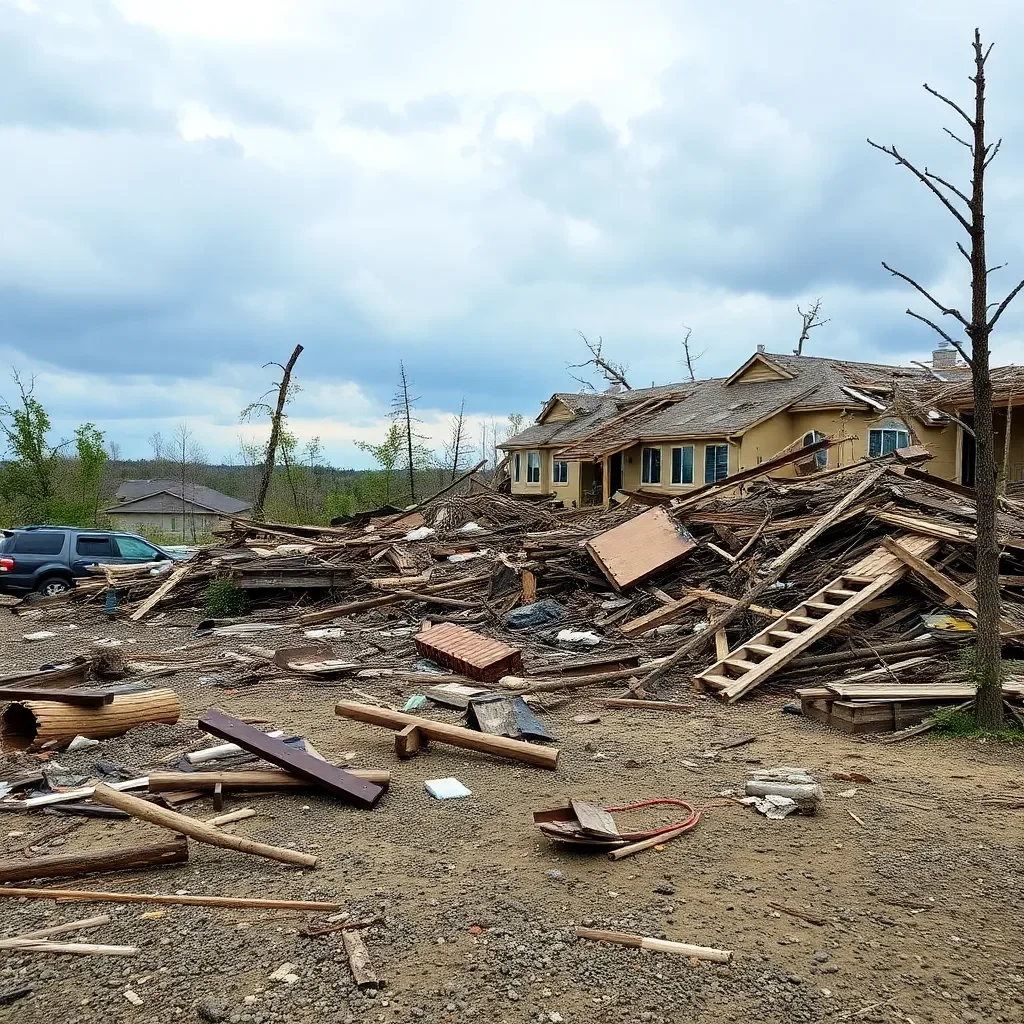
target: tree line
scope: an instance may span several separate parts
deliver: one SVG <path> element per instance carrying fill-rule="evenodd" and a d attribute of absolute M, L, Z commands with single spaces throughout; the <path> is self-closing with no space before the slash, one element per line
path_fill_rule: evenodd
<path fill-rule="evenodd" d="M 512 413 L 505 421 L 486 420 L 473 432 L 463 402 L 451 418 L 447 441 L 436 451 L 421 432 L 413 384 L 402 362 L 389 424 L 379 441 L 355 441 L 357 447 L 372 458 L 375 467 L 363 470 L 337 468 L 329 463 L 319 437 L 301 440 L 289 426 L 288 410 L 300 387 L 292 371 L 297 354 L 286 364 L 267 364 L 281 367 L 282 379 L 240 413 L 240 423 L 269 421 L 271 430 L 266 443 L 240 437 L 237 451 L 225 462 L 213 464 L 188 421 L 179 422 L 168 437 L 158 430 L 148 437 L 148 458 L 128 459 L 94 422 L 82 423 L 69 438 L 55 439 L 52 422 L 36 389 L 36 380 L 14 371 L 12 399 L 0 399 L 0 432 L 7 448 L 0 469 L 0 527 L 47 523 L 58 525 L 104 526 L 103 510 L 115 504 L 118 485 L 129 479 L 171 480 L 185 493 L 200 484 L 253 504 L 254 514 L 271 521 L 326 524 L 333 518 L 388 504 L 403 507 L 446 485 L 480 461 L 486 460 L 485 475 L 503 460 L 498 445 L 524 427 L 524 416 Z M 195 540 L 183 515 L 180 537 L 153 537 L 170 542 Z"/>

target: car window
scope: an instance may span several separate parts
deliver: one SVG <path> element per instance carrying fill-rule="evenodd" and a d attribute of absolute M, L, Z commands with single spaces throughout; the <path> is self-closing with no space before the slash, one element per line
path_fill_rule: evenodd
<path fill-rule="evenodd" d="M 110 537 L 100 536 L 78 536 L 76 544 L 76 552 L 79 556 L 102 557 L 112 557 L 115 553 Z"/>
<path fill-rule="evenodd" d="M 13 552 L 21 554 L 57 555 L 63 550 L 65 537 L 64 533 L 49 531 L 44 532 L 36 531 L 15 534 Z"/>
<path fill-rule="evenodd" d="M 121 557 L 151 561 L 163 558 L 156 549 L 138 538 L 121 536 L 116 538 Z"/>

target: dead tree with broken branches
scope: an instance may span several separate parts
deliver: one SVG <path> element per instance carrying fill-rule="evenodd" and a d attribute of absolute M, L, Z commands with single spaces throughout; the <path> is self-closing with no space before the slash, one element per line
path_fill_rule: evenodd
<path fill-rule="evenodd" d="M 972 113 L 925 83 L 925 90 L 952 109 L 968 127 L 966 139 L 945 128 L 947 135 L 970 152 L 973 175 L 967 192 L 925 167 L 922 171 L 892 145 L 869 144 L 894 159 L 897 165 L 905 168 L 938 199 L 969 239 L 969 247 L 958 241 L 957 248 L 970 265 L 971 303 L 969 315 L 940 301 L 910 276 L 882 262 L 885 269 L 911 286 L 942 315 L 959 324 L 967 340 L 957 338 L 932 318 L 908 309 L 907 314 L 925 324 L 960 352 L 969 365 L 972 375 L 976 456 L 975 495 L 977 514 L 976 564 L 978 613 L 974 670 L 978 687 L 975 703 L 977 725 L 986 728 L 999 728 L 1003 721 L 1000 626 L 999 553 L 996 530 L 997 470 L 994 446 L 992 382 L 990 372 L 990 339 L 992 331 L 1024 284 L 1022 280 L 1001 301 L 990 306 L 988 298 L 988 274 L 999 267 L 988 267 L 985 222 L 985 173 L 1000 149 L 1001 141 L 987 142 L 985 114 L 986 92 L 986 65 L 993 46 L 984 47 L 978 29 L 974 35 L 973 109 Z"/>
<path fill-rule="evenodd" d="M 794 354 L 802 355 L 804 345 L 809 339 L 810 330 L 828 323 L 829 319 L 820 319 L 820 313 L 823 299 L 817 297 L 806 312 L 798 306 L 797 311 L 802 321 L 801 331 Z"/>
<path fill-rule="evenodd" d="M 295 364 L 304 347 L 299 343 L 294 349 L 287 363 L 283 365 L 275 362 L 264 364 L 264 368 L 275 366 L 282 370 L 282 379 L 263 395 L 260 400 L 246 407 L 241 416 L 243 421 L 250 420 L 254 415 L 261 413 L 269 415 L 271 427 L 270 434 L 265 451 L 263 468 L 251 511 L 252 518 L 259 520 L 263 518 L 264 505 L 273 475 L 278 447 L 280 443 L 286 404 L 292 387 L 292 375 Z M 266 400 L 276 389 L 277 393 L 275 404 L 272 408 Z"/>
<path fill-rule="evenodd" d="M 693 383 L 696 379 L 694 364 L 706 353 L 703 350 L 699 353 L 694 354 L 691 348 L 692 329 L 684 326 L 685 333 L 682 340 L 682 344 L 684 352 L 684 361 L 688 376 L 689 381 Z"/>
<path fill-rule="evenodd" d="M 590 352 L 591 357 L 580 364 L 566 364 L 569 370 L 592 367 L 600 373 L 610 385 L 628 390 L 633 390 L 625 376 L 628 371 L 628 365 L 613 362 L 603 355 L 603 339 L 600 335 L 596 343 L 591 342 L 583 332 L 577 332 Z M 592 391 L 596 390 L 591 382 L 570 372 L 571 377 L 588 389 Z"/>

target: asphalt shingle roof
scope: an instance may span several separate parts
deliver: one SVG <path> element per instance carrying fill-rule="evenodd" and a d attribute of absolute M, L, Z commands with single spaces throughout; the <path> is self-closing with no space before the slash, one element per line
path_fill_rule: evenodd
<path fill-rule="evenodd" d="M 166 480 L 129 480 L 121 483 L 116 492 L 117 501 L 121 504 L 134 503 L 145 497 L 164 493 L 175 497 L 180 504 L 182 496 L 182 481 Z M 185 484 L 185 499 L 215 511 L 227 514 L 236 514 L 251 509 L 251 503 L 237 499 L 205 486 Z M 144 510 L 136 506 L 136 511 Z M 117 505 L 111 510 L 116 511 Z"/>

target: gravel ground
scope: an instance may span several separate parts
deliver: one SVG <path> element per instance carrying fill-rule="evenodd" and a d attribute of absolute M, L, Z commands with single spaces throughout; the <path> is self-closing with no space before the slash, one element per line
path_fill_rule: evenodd
<path fill-rule="evenodd" d="M 0 901 L 0 927 L 6 936 L 101 912 L 114 921 L 79 940 L 139 946 L 132 958 L 5 954 L 0 962 L 0 991 L 31 983 L 34 993 L 1 1011 L 0 1018 L 25 1024 L 167 1020 L 252 1022 L 360 1021 L 621 1022 L 1009 1021 L 1024 1020 L 1024 949 L 1021 942 L 1024 812 L 981 805 L 984 795 L 1019 791 L 1024 775 L 1021 751 L 1003 746 L 922 739 L 891 747 L 845 736 L 780 712 L 783 698 L 762 695 L 730 708 L 700 697 L 694 714 L 600 709 L 583 693 L 552 709 L 545 718 L 562 751 L 559 770 L 549 772 L 437 745 L 411 762 L 395 762 L 391 733 L 334 717 L 332 700 L 350 697 L 348 681 L 330 685 L 274 681 L 232 691 L 209 683 L 209 670 L 162 679 L 183 697 L 182 724 L 139 729 L 92 752 L 57 756 L 61 764 L 85 771 L 98 756 L 142 772 L 199 741 L 194 719 L 210 705 L 308 736 L 328 759 L 356 751 L 355 766 L 392 769 L 393 787 L 375 811 L 365 813 L 316 795 L 228 797 L 225 810 L 251 805 L 259 815 L 228 827 L 233 833 L 318 854 L 320 867 L 310 872 L 194 843 L 188 866 L 69 880 L 69 887 L 341 901 L 352 918 L 381 917 L 363 934 L 385 989 L 361 993 L 354 987 L 338 936 L 303 938 L 298 929 L 325 924 L 325 916 L 195 907 Z M 773 822 L 734 805 L 710 808 L 698 829 L 663 848 L 618 862 L 553 847 L 535 830 L 530 811 L 564 804 L 570 795 L 614 806 L 667 795 L 702 803 L 741 783 L 751 766 L 803 765 L 824 779 L 828 802 L 823 816 Z M 136 650 L 163 651 L 192 641 L 194 617 L 175 616 L 180 625 L 109 623 L 87 609 L 29 619 L 0 618 L 3 673 L 84 652 L 96 637 L 134 638 Z M 14 858 L 154 840 L 158 830 L 132 821 L 89 821 L 36 812 L 0 818 L 4 857 Z M 735 950 L 727 967 L 575 939 L 575 925 L 608 928 Z M 454 775 L 473 791 L 465 801 L 435 802 L 424 792 L 423 780 Z M 300 632 L 282 631 L 250 640 L 222 640 L 224 651 L 251 642 L 283 647 L 303 640 Z M 756 742 L 706 758 L 712 746 L 752 733 Z M 827 919 L 820 927 L 771 908 L 772 902 Z M 397 701 L 385 679 L 359 681 L 363 689 Z M 26 644 L 23 633 L 55 628 L 57 640 Z M 833 772 L 870 775 L 872 785 L 832 780 Z M 214 814 L 205 798 L 182 808 L 198 818 Z M 30 755 L 6 755 L 5 768 L 39 763 Z M 601 713 L 595 726 L 571 722 L 581 712 Z M 629 821 L 672 821 L 646 810 Z M 284 964 L 297 980 L 271 980 Z"/>

